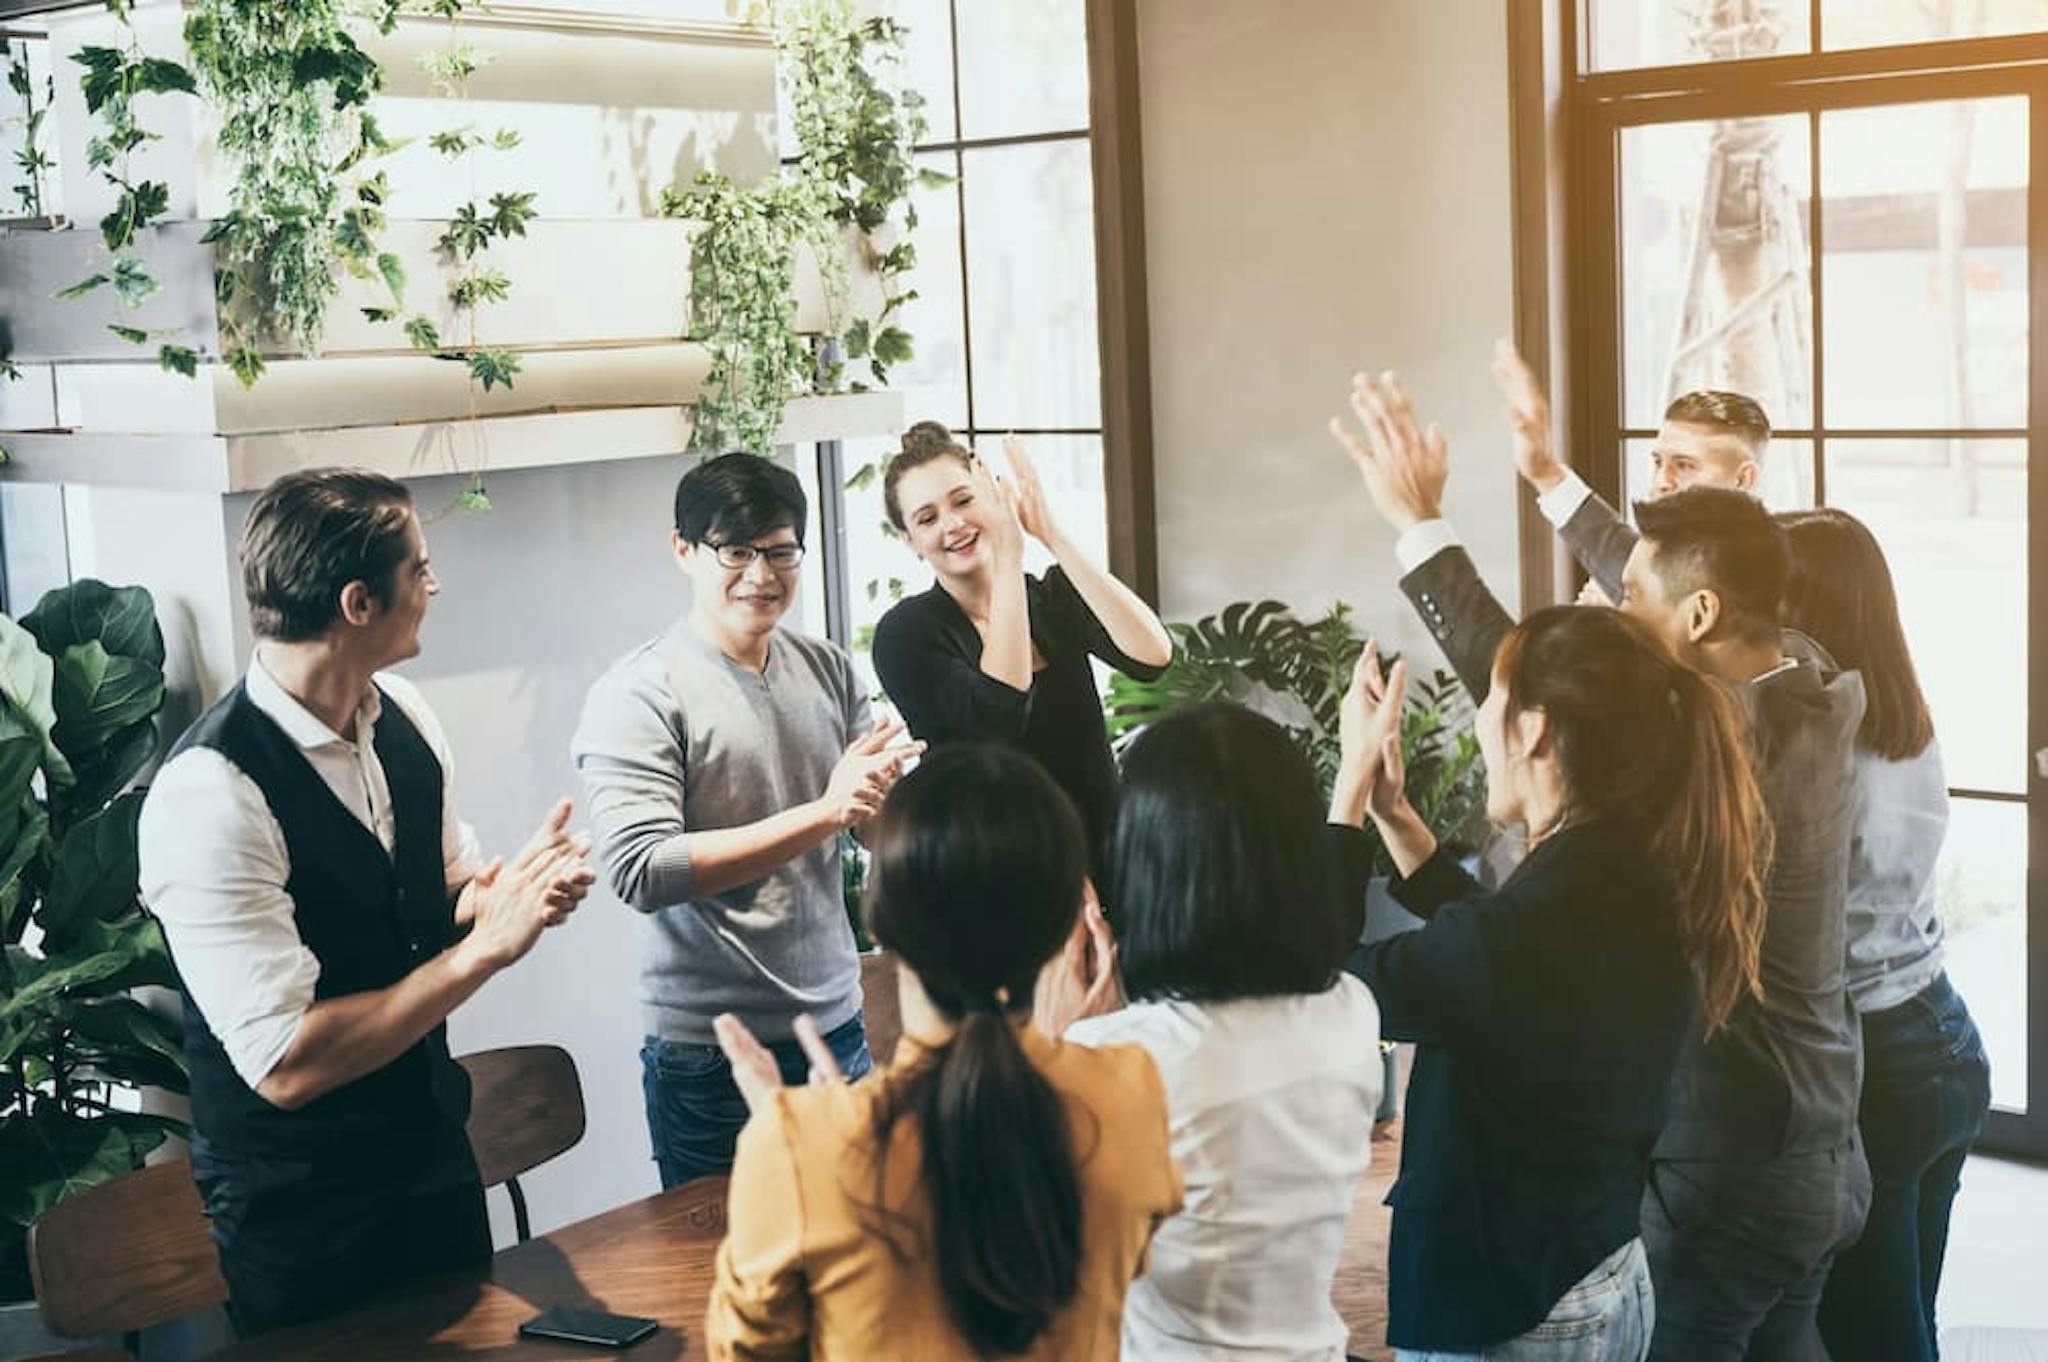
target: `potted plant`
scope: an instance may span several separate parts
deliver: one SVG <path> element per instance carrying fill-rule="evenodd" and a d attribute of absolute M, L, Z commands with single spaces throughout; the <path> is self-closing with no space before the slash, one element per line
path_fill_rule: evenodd
<path fill-rule="evenodd" d="M 19 622 L 0 615 L 0 1278 L 0 1302 L 20 1302 L 32 1295 L 25 1259 L 25 1228 L 54 1203 L 134 1169 L 183 1122 L 138 1110 L 141 1089 L 188 1091 L 178 1026 L 127 995 L 132 988 L 175 982 L 162 931 L 138 902 L 137 830 L 142 794 L 127 787 L 156 750 L 155 716 L 164 700 L 163 642 L 148 591 L 84 580 L 50 593 Z M 0 1322 L 0 1355 L 17 1355 L 5 1323 Z"/>

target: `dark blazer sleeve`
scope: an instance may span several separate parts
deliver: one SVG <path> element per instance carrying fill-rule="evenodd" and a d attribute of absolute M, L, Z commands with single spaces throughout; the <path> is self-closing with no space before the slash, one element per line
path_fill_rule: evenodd
<path fill-rule="evenodd" d="M 1401 579 L 1400 586 L 1441 648 L 1455 673 L 1477 704 L 1483 701 L 1489 690 L 1494 653 L 1514 622 L 1485 584 L 1464 548 L 1454 545 L 1443 549 Z"/>
<path fill-rule="evenodd" d="M 1596 493 L 1588 496 L 1560 531 L 1561 538 L 1609 600 L 1618 603 L 1622 600 L 1622 579 L 1627 560 L 1638 538 L 1637 532 L 1623 520 L 1616 510 Z"/>
<path fill-rule="evenodd" d="M 1055 565 L 1048 571 L 1035 595 L 1036 623 L 1039 629 L 1063 641 L 1072 641 L 1119 672 L 1139 681 L 1156 680 L 1167 669 L 1138 662 L 1119 648 L 1061 567 Z"/>
<path fill-rule="evenodd" d="M 1487 918 L 1509 908 L 1481 897 L 1445 904 L 1419 929 L 1399 933 L 1351 951 L 1344 968 L 1370 986 L 1380 1010 L 1383 1035 L 1386 1039 L 1451 1045 L 1485 1033 L 1496 993 Z"/>
<path fill-rule="evenodd" d="M 872 655 L 878 678 L 914 737 L 929 743 L 968 740 L 1019 741 L 1026 731 L 1033 696 L 986 675 L 967 651 L 965 641 L 950 634 L 924 597 L 911 597 L 891 609 L 877 625 Z"/>

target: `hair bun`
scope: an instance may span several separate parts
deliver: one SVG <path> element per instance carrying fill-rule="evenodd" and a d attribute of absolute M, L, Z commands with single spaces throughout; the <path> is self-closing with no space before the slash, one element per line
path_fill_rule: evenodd
<path fill-rule="evenodd" d="M 933 420 L 924 420 L 915 423 L 903 432 L 901 439 L 901 452 L 906 455 L 921 456 L 933 456 L 961 448 L 947 425 Z"/>

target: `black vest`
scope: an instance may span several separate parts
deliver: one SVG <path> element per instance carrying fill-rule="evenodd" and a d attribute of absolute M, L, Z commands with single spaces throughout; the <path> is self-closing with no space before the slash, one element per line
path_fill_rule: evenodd
<path fill-rule="evenodd" d="M 171 755 L 196 746 L 215 750 L 257 785 L 282 831 L 291 866 L 286 888 L 294 903 L 297 934 L 319 963 L 316 1000 L 387 988 L 456 940 L 452 908 L 445 886 L 442 847 L 443 768 L 414 726 L 387 693 L 374 729 L 374 747 L 390 788 L 395 828 L 393 853 L 341 803 L 286 732 L 256 706 L 239 683 L 184 733 Z M 185 990 L 185 1052 L 191 1075 L 196 1157 L 233 1163 L 279 1160 L 314 1166 L 329 1174 L 388 1165 L 463 1164 L 472 1158 L 464 1131 L 471 1096 L 467 1074 L 451 1057 L 441 1025 L 387 1066 L 289 1111 L 274 1106 L 243 1082 L 191 995 Z"/>

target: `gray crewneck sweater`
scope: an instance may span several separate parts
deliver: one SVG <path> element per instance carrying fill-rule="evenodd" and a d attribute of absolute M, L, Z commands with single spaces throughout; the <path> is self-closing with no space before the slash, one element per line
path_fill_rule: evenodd
<path fill-rule="evenodd" d="M 859 965 L 843 904 L 838 838 L 830 837 L 759 880 L 715 895 L 698 895 L 691 865 L 692 832 L 748 825 L 820 796 L 846 746 L 871 726 L 870 705 L 846 652 L 829 642 L 780 629 L 772 635 L 766 670 L 759 675 L 727 658 L 684 620 L 615 663 L 591 688 L 572 744 L 600 865 L 613 892 L 643 915 L 642 1000 L 647 1032 L 666 1040 L 711 1045 L 713 1018 L 731 1010 L 765 1041 L 788 1038 L 796 1015 L 808 1012 L 825 1031 L 850 1019 L 860 1007 Z"/>

